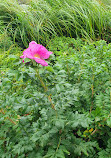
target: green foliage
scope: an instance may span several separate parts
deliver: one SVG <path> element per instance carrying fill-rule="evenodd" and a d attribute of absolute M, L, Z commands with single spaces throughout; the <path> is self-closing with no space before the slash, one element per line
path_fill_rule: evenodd
<path fill-rule="evenodd" d="M 8 37 L 6 33 L 2 33 L 1 35 L 0 33 L 0 50 L 2 51 L 6 51 L 12 46 L 13 42 L 12 42 L 10 37 Z"/>
<path fill-rule="evenodd" d="M 1 65 L 0 96 L 0 158 L 23 158 L 27 157 L 30 158 L 34 157 L 45 158 L 79 158 L 77 157 L 86 158 L 97 158 L 108 157 L 111 153 L 110 149 L 111 147 L 111 128 L 111 109 L 110 104 L 111 100 L 110 83 L 110 72 L 111 44 L 107 44 L 103 40 L 91 43 L 84 42 L 79 39 L 76 40 L 72 38 L 58 37 L 50 41 L 47 46 L 49 50 L 54 52 L 49 59 L 49 66 L 45 67 L 33 65 L 31 60 L 25 60 L 24 64 L 19 57 L 22 53 L 20 49 L 15 45 L 4 52 L 1 52 Z M 45 92 L 41 84 L 37 74 L 37 69 L 39 69 L 39 73 L 45 84 L 48 88 L 48 92 Z M 52 105 L 52 104 L 54 104 L 54 109 Z"/>
<path fill-rule="evenodd" d="M 99 152 L 99 158 L 105 158 L 103 157 L 111 158 L 111 138 L 110 140 L 109 138 L 108 143 L 106 150 L 101 150 L 103 151 Z"/>

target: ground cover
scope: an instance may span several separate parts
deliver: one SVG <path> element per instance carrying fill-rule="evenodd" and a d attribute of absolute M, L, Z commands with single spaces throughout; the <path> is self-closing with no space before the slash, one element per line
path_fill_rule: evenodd
<path fill-rule="evenodd" d="M 63 38 L 59 37 L 49 43 L 48 48 L 55 53 L 50 58 L 48 67 L 44 68 L 40 65 L 39 72 L 45 84 L 48 88 L 48 92 L 45 92 L 37 75 L 37 66 L 32 66 L 31 61 L 25 61 L 31 63 L 25 64 L 22 61 L 19 57 L 22 52 L 15 46 L 7 51 L 4 55 L 1 55 L 1 60 L 6 63 L 2 66 L 0 91 L 1 96 L 0 99 L 1 105 L 1 126 L 0 141 L 2 148 L 0 149 L 1 157 L 50 157 L 98 157 L 110 155 L 110 129 L 111 125 L 110 102 L 110 58 L 111 44 L 107 45 L 105 41 L 100 41 L 88 44 L 79 39 L 77 40 L 70 38 Z M 56 110 L 51 107 L 53 103 Z M 51 100 L 49 100 L 48 96 L 51 96 Z"/>

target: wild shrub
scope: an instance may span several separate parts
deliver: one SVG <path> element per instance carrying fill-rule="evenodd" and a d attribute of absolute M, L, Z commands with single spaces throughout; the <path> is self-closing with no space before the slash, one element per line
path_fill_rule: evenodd
<path fill-rule="evenodd" d="M 93 158 L 101 158 L 110 155 L 111 137 L 110 131 L 111 125 L 110 100 L 110 70 L 111 44 L 107 44 L 103 40 L 95 42 L 89 44 L 80 40 L 76 40 L 71 38 L 59 38 L 61 37 L 51 40 L 47 47 L 51 51 L 53 51 L 53 53 L 48 61 L 49 66 L 47 67 L 38 66 L 29 59 L 26 59 L 24 64 L 17 54 L 11 55 L 19 48 L 13 47 L 16 49 L 10 49 L 10 55 L 4 56 L 5 62 L 2 66 L 0 86 L 0 157 L 4 158 L 22 158 L 26 157 L 30 158 L 34 157 L 45 158 L 79 158 L 77 157 L 86 158 L 86 157 Z M 45 91 L 41 80 L 47 87 L 47 91 Z M 21 51 L 18 53 L 22 55 Z M 9 62 L 11 63 L 7 66 L 6 66 Z M 3 68 L 5 64 L 5 68 Z"/>

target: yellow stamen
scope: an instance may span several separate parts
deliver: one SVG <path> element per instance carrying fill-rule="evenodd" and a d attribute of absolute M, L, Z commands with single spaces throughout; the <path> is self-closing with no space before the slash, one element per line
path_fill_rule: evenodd
<path fill-rule="evenodd" d="M 34 57 L 40 58 L 40 55 L 39 54 L 35 54 Z"/>

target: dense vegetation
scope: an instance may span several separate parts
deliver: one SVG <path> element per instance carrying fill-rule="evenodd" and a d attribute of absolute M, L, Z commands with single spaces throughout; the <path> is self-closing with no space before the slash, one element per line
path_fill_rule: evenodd
<path fill-rule="evenodd" d="M 84 158 L 111 158 L 111 76 L 111 42 L 111 17 L 110 2 L 105 1 L 87 0 L 45 0 L 25 0 L 18 3 L 16 0 L 0 0 L 0 157 L 3 158 Z M 23 51 L 32 40 L 44 45 L 48 50 L 53 52 L 48 61 L 49 66 L 44 67 L 27 58 L 23 64 L 21 57 Z"/>

